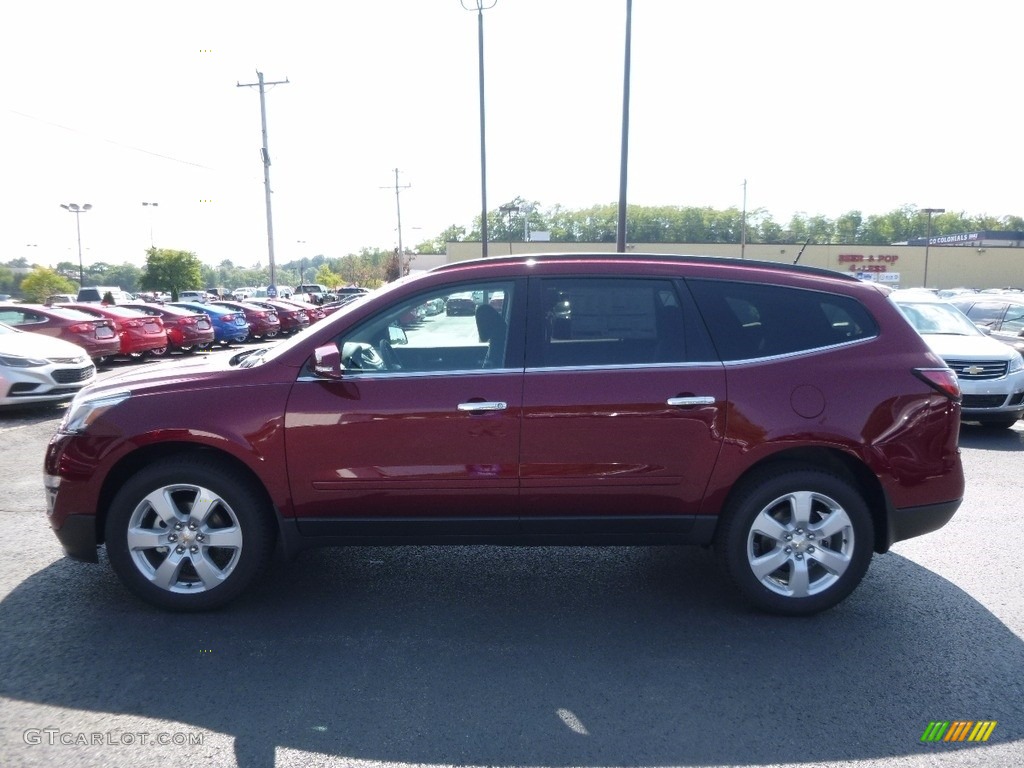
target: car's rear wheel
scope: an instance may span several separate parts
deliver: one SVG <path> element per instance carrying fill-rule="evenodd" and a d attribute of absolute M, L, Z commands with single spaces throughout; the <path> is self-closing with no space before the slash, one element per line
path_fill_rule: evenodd
<path fill-rule="evenodd" d="M 227 465 L 202 457 L 183 457 L 148 466 L 129 479 L 115 497 L 106 522 L 106 545 L 110 562 L 122 582 L 145 601 L 162 608 L 183 611 L 207 610 L 221 606 L 238 596 L 263 570 L 270 558 L 274 541 L 272 514 L 265 499 L 241 473 Z"/>
<path fill-rule="evenodd" d="M 167 355 L 168 351 L 168 346 L 158 348 L 154 349 L 148 351 L 148 354 L 153 357 L 162 357 Z"/>
<path fill-rule="evenodd" d="M 760 610 L 785 615 L 810 615 L 832 607 L 847 597 L 856 588 L 866 572 L 873 552 L 873 524 L 866 503 L 858 490 L 848 482 L 832 474 L 815 469 L 792 467 L 786 470 L 763 473 L 745 483 L 727 505 L 717 536 L 716 544 L 728 574 L 741 593 Z"/>

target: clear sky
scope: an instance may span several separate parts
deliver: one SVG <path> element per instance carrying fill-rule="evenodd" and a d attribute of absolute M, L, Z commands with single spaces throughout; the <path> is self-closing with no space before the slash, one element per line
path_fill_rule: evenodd
<path fill-rule="evenodd" d="M 266 93 L 277 263 L 320 253 L 331 257 L 397 243 L 394 169 L 399 168 L 403 243 L 411 246 L 455 224 L 468 227 L 480 209 L 480 172 L 477 14 L 454 0 L 292 0 L 288 2 L 52 0 L 6 4 L 0 29 L 3 97 L 0 107 L 0 262 L 23 256 L 37 263 L 78 262 L 74 219 L 60 203 L 93 204 L 81 220 L 84 261 L 143 264 L 151 234 L 156 246 L 192 250 L 205 262 L 268 263 L 258 90 L 236 84 L 289 79 Z M 989 0 L 863 0 L 855 3 L 787 0 L 634 0 L 628 201 L 640 205 L 743 207 L 743 180 L 747 180 L 747 210 L 764 209 L 782 224 L 795 212 L 833 218 L 851 210 L 882 214 L 905 204 L 996 216 L 1024 214 L 1021 196 L 1021 59 L 1015 36 L 1024 23 L 1024 3 Z M 491 210 L 517 196 L 574 209 L 618 200 L 626 0 L 499 0 L 484 15 L 488 199 Z"/>

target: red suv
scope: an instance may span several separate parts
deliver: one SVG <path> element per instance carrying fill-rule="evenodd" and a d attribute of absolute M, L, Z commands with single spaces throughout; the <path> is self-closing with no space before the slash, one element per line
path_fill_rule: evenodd
<path fill-rule="evenodd" d="M 223 605 L 252 583 L 278 546 L 285 555 L 321 545 L 436 543 L 714 545 L 739 593 L 765 611 L 802 616 L 832 607 L 855 590 L 876 551 L 944 526 L 961 503 L 964 481 L 958 446 L 960 407 L 957 380 L 877 286 L 821 269 L 729 259 L 632 254 L 507 257 L 451 264 L 386 288 L 282 343 L 184 369 L 151 370 L 92 385 L 77 396 L 48 447 L 44 466 L 50 524 L 70 557 L 95 561 L 101 542 L 118 577 L 143 599 L 167 609 L 198 610 Z M 478 298 L 472 316 L 428 315 L 407 332 L 398 323 L 411 309 L 459 292 Z"/>

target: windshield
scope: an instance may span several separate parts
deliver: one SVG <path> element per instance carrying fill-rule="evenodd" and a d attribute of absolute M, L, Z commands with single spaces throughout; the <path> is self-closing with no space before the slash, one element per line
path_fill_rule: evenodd
<path fill-rule="evenodd" d="M 919 333 L 923 335 L 960 335 L 965 336 L 984 335 L 960 310 L 948 304 L 937 302 L 928 302 L 912 303 L 896 302 L 897 307 Z"/>

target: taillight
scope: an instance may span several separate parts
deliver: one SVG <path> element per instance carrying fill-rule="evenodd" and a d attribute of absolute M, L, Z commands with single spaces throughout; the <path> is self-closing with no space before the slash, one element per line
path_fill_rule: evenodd
<path fill-rule="evenodd" d="M 259 319 L 263 319 L 267 317 L 267 313 L 262 311 L 258 311 L 260 312 L 254 312 L 253 315 L 254 317 Z"/>
<path fill-rule="evenodd" d="M 222 318 L 221 318 L 223 322 L 234 322 L 236 318 L 234 314 L 227 314 L 222 316 Z"/>
<path fill-rule="evenodd" d="M 930 369 L 914 368 L 913 374 L 932 387 L 937 391 L 955 401 L 961 401 L 961 391 L 956 374 L 950 368 L 938 368 Z"/>
<path fill-rule="evenodd" d="M 81 334 L 82 333 L 88 333 L 96 329 L 98 326 L 92 323 L 78 323 L 68 326 L 68 330 L 73 333 Z"/>
<path fill-rule="evenodd" d="M 145 321 L 132 319 L 130 320 L 126 320 L 121 323 L 123 328 L 139 328 L 145 326 Z"/>
<path fill-rule="evenodd" d="M 180 317 L 177 322 L 178 325 L 192 325 L 197 324 L 199 318 L 195 317 Z"/>

